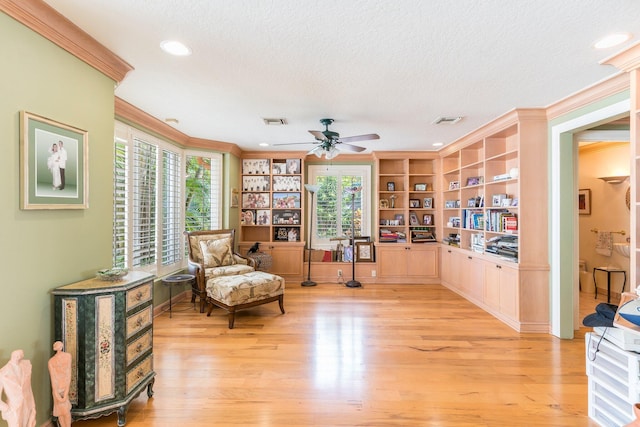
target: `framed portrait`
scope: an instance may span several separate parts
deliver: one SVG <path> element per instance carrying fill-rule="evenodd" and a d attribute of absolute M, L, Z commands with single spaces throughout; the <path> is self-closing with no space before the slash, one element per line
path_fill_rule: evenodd
<path fill-rule="evenodd" d="M 404 215 L 402 214 L 395 214 L 394 219 L 396 222 L 397 220 L 397 225 L 404 225 Z"/>
<path fill-rule="evenodd" d="M 467 178 L 467 181 L 466 186 L 474 186 L 479 185 L 484 183 L 484 181 L 483 177 L 479 176 L 474 176 L 476 177 L 471 177 Z"/>
<path fill-rule="evenodd" d="M 426 191 L 427 187 L 427 184 L 425 183 L 418 183 L 414 185 L 414 191 Z"/>
<path fill-rule="evenodd" d="M 356 242 L 355 246 L 355 250 L 356 262 L 374 262 L 374 246 L 372 242 Z"/>
<path fill-rule="evenodd" d="M 395 183 L 393 182 L 387 182 L 387 191 L 395 191 Z"/>
<path fill-rule="evenodd" d="M 389 208 L 389 201 L 386 199 L 380 199 L 380 208 L 383 209 Z"/>
<path fill-rule="evenodd" d="M 287 175 L 283 176 L 273 176 L 273 191 L 301 191 L 301 176 L 290 176 Z"/>
<path fill-rule="evenodd" d="M 256 211 L 254 210 L 243 210 L 241 216 L 241 225 L 255 225 Z"/>
<path fill-rule="evenodd" d="M 416 226 L 420 225 L 417 214 L 413 212 L 410 212 L 409 217 L 411 227 L 412 226 Z"/>
<path fill-rule="evenodd" d="M 246 209 L 269 208 L 269 193 L 242 193 L 242 208 Z"/>
<path fill-rule="evenodd" d="M 270 225 L 271 219 L 271 210 L 267 209 L 262 209 L 264 210 L 258 210 L 256 211 L 255 222 L 256 225 Z"/>
<path fill-rule="evenodd" d="M 431 197 L 427 198 L 424 198 L 423 201 L 423 208 L 428 209 L 434 208 L 433 207 L 433 198 L 429 198 Z"/>
<path fill-rule="evenodd" d="M 433 215 L 431 214 L 424 214 L 423 217 L 423 225 L 433 225 Z"/>
<path fill-rule="evenodd" d="M 286 174 L 286 160 L 284 159 L 274 159 L 272 165 L 272 174 L 275 175 L 282 175 Z"/>
<path fill-rule="evenodd" d="M 460 182 L 458 181 L 452 181 L 450 182 L 449 183 L 449 190 L 455 190 L 460 188 Z"/>
<path fill-rule="evenodd" d="M 286 162 L 286 174 L 294 175 L 295 174 L 301 174 L 300 165 L 302 160 L 298 159 L 287 159 Z"/>
<path fill-rule="evenodd" d="M 591 215 L 591 189 L 578 189 L 578 211 L 580 215 Z"/>
<path fill-rule="evenodd" d="M 420 208 L 420 200 L 418 199 L 410 199 L 409 202 L 409 207 L 412 208 Z"/>
<path fill-rule="evenodd" d="M 33 209 L 88 209 L 88 132 L 23 110 L 20 115 L 21 127 L 20 142 L 21 208 L 26 210 Z"/>
<path fill-rule="evenodd" d="M 242 186 L 243 191 L 270 191 L 270 184 L 268 176 L 259 176 L 252 175 L 248 176 L 242 176 L 243 184 L 243 188 Z"/>

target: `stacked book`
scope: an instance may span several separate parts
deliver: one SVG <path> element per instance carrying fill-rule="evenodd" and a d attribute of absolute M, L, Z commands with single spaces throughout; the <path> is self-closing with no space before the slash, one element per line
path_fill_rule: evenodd
<path fill-rule="evenodd" d="M 486 253 L 497 255 L 509 261 L 517 262 L 518 258 L 518 237 L 516 236 L 503 235 L 494 237 L 488 240 L 485 250 Z"/>
<path fill-rule="evenodd" d="M 463 228 L 472 229 L 483 230 L 485 226 L 484 225 L 484 212 L 481 210 L 464 210 L 462 214 L 463 216 L 462 220 L 463 224 Z"/>
<path fill-rule="evenodd" d="M 380 229 L 380 233 L 379 240 L 382 243 L 387 243 L 391 242 L 393 243 L 398 242 L 403 243 L 401 242 L 406 242 L 406 234 L 402 232 L 389 230 L 390 229 Z"/>
<path fill-rule="evenodd" d="M 451 246 L 459 247 L 460 245 L 460 235 L 458 234 L 453 233 L 446 236 L 448 237 L 443 238 L 443 243 L 445 243 Z"/>

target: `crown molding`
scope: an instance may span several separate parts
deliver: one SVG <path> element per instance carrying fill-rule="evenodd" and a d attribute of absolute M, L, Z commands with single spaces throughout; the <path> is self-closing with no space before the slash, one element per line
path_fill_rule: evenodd
<path fill-rule="evenodd" d="M 121 82 L 129 71 L 133 70 L 132 66 L 109 50 L 42 0 L 0 0 L 0 10 L 17 21 L 29 28 L 112 79 L 117 83 Z"/>

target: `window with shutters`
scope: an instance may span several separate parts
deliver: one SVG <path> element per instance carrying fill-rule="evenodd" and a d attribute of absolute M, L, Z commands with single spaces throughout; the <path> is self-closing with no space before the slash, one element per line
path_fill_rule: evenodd
<path fill-rule="evenodd" d="M 221 156 L 213 153 L 191 153 L 136 129 L 117 122 L 114 147 L 114 181 L 113 262 L 114 266 L 145 270 L 159 275 L 171 273 L 186 264 L 186 251 L 183 230 L 218 228 L 220 221 L 219 204 L 220 196 Z M 200 170 L 191 175 L 195 165 L 201 165 Z M 187 219 L 197 218 L 186 226 Z"/>
<path fill-rule="evenodd" d="M 308 182 L 319 185 L 319 189 L 314 198 L 315 210 L 311 230 L 313 234 L 313 248 L 318 249 L 329 249 L 336 244 L 330 241 L 331 237 L 351 235 L 352 222 L 355 222 L 355 236 L 370 236 L 371 206 L 371 189 L 370 185 L 371 167 L 367 165 L 309 165 L 308 170 Z M 362 190 L 353 196 L 345 190 L 354 185 L 362 185 Z M 311 198 L 307 196 L 307 202 L 310 203 Z M 354 204 L 355 210 L 351 211 Z"/>

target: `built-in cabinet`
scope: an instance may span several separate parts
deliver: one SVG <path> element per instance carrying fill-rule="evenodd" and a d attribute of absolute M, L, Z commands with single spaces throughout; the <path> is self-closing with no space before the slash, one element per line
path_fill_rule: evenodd
<path fill-rule="evenodd" d="M 439 224 L 442 231 L 442 245 L 441 276 L 443 284 L 480 306 L 517 330 L 524 332 L 548 332 L 549 312 L 547 229 L 547 128 L 545 112 L 540 109 L 519 109 L 510 112 L 457 141 L 440 152 L 442 177 Z"/>
<path fill-rule="evenodd" d="M 430 279 L 437 280 L 439 276 L 439 247 L 436 245 L 412 244 L 379 244 L 377 247 L 377 263 L 379 272 L 378 277 L 382 283 L 387 279 L 395 282 L 406 283 L 416 282 L 420 283 L 424 283 Z"/>
<path fill-rule="evenodd" d="M 305 197 L 304 181 L 304 161 L 300 153 L 245 153 L 242 159 L 241 190 L 239 199 L 240 227 L 238 250 L 242 255 L 246 255 L 248 250 L 254 243 L 259 242 L 261 251 L 272 256 L 272 264 L 268 271 L 292 280 L 302 279 L 302 273 L 304 242 L 304 232 L 303 209 Z"/>
<path fill-rule="evenodd" d="M 125 426 L 128 405 L 146 388 L 148 397 L 152 396 L 155 377 L 153 366 L 153 280 L 155 276 L 143 272 L 131 271 L 122 280 L 113 282 L 94 278 L 56 288 L 52 292 L 54 296 L 55 339 L 63 342 L 65 351 L 72 355 L 72 378 L 69 395 L 72 405 L 71 414 L 74 420 L 97 418 L 118 411 L 118 426 Z"/>

